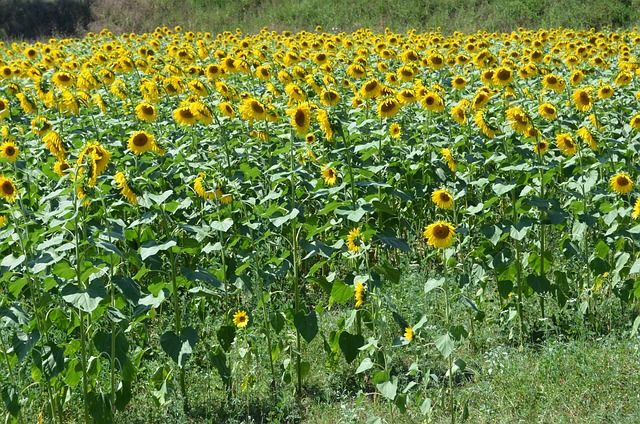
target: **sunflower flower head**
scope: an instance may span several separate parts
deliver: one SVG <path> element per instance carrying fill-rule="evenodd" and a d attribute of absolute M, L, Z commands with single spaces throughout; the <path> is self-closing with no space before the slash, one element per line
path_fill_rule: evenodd
<path fill-rule="evenodd" d="M 637 219 L 640 215 L 640 196 L 636 201 L 633 208 L 632 215 L 633 219 Z"/>
<path fill-rule="evenodd" d="M 410 342 L 413 341 L 414 337 L 414 333 L 412 327 L 406 327 L 403 335 L 405 339 L 406 339 Z"/>
<path fill-rule="evenodd" d="M 7 140 L 0 145 L 0 157 L 3 157 L 7 159 L 12 163 L 16 161 L 18 157 L 19 153 L 19 149 L 13 140 Z"/>
<path fill-rule="evenodd" d="M 361 249 L 362 239 L 362 234 L 359 228 L 352 228 L 349 232 L 346 243 L 349 251 L 353 252 L 357 252 Z"/>
<path fill-rule="evenodd" d="M 326 185 L 328 186 L 332 186 L 336 184 L 338 176 L 337 171 L 333 168 L 331 167 L 327 164 L 325 164 L 322 169 L 321 174 L 323 178 Z"/>
<path fill-rule="evenodd" d="M 556 134 L 556 140 L 558 147 L 561 151 L 564 156 L 571 157 L 577 153 L 577 145 L 571 136 L 567 133 Z"/>
<path fill-rule="evenodd" d="M 14 203 L 16 199 L 17 193 L 17 189 L 13 181 L 13 180 L 2 175 L 0 178 L 0 196 L 6 200 L 10 203 Z"/>
<path fill-rule="evenodd" d="M 633 182 L 631 178 L 627 174 L 623 173 L 619 173 L 610 178 L 610 187 L 618 194 L 625 194 L 630 192 L 633 188 Z"/>
<path fill-rule="evenodd" d="M 455 235 L 455 227 L 451 223 L 443 221 L 437 221 L 427 226 L 426 225 L 423 235 L 427 240 L 427 243 L 434 248 L 447 248 L 451 246 L 453 242 L 453 238 Z"/>
<path fill-rule="evenodd" d="M 134 154 L 139 155 L 151 150 L 154 150 L 155 143 L 153 135 L 143 131 L 138 131 L 131 135 L 128 141 L 128 147 Z"/>
<path fill-rule="evenodd" d="M 453 197 L 450 192 L 445 189 L 440 189 L 433 192 L 431 198 L 433 203 L 437 205 L 440 208 L 446 210 L 450 209 L 453 205 L 454 201 Z"/>
<path fill-rule="evenodd" d="M 239 310 L 234 314 L 233 318 L 233 322 L 236 327 L 242 329 L 247 327 L 249 320 L 249 318 L 245 310 Z"/>
<path fill-rule="evenodd" d="M 360 308 L 364 302 L 365 298 L 365 288 L 361 281 L 357 280 L 356 279 L 355 286 L 355 301 L 356 299 L 355 306 L 356 308 Z"/>

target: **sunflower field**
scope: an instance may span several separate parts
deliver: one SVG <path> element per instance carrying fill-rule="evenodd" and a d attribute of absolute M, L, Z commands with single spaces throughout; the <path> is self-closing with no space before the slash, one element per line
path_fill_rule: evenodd
<path fill-rule="evenodd" d="M 488 325 L 522 347 L 546 335 L 570 331 L 563 322 L 585 321 L 595 332 L 617 325 L 634 335 L 640 323 L 635 305 L 640 294 L 640 202 L 635 183 L 640 175 L 640 31 L 519 30 L 509 33 L 374 32 L 364 29 L 351 33 L 269 31 L 210 34 L 163 27 L 151 33 L 114 35 L 107 30 L 78 39 L 51 39 L 47 42 L 0 44 L 0 363 L 5 422 L 113 422 L 135 406 L 142 391 L 149 391 L 159 406 L 193 411 L 200 401 L 189 386 L 199 378 L 224 401 L 251 402 L 251 393 L 258 385 L 298 400 L 310 394 L 307 384 L 322 369 L 351 365 L 352 381 L 359 382 L 379 404 L 400 413 L 457 418 L 472 414 L 455 393 L 465 373 L 464 350 L 481 348 L 474 336 Z M 408 278 L 419 279 L 419 290 L 400 299 L 394 295 Z M 411 299 L 421 299 L 435 306 L 417 309 Z M 619 322 L 605 320 L 615 308 Z"/>

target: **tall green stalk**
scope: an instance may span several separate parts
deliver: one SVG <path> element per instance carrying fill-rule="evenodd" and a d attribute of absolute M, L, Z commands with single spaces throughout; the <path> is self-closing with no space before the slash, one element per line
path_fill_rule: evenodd
<path fill-rule="evenodd" d="M 291 220 L 291 235 L 292 257 L 293 277 L 294 299 L 294 318 L 300 310 L 299 280 L 298 259 L 298 247 L 296 217 Z M 290 171 L 291 211 L 295 208 L 296 196 L 295 163 L 295 151 L 294 146 L 295 136 L 292 130 L 290 136 Z M 297 387 L 296 393 L 299 397 L 301 393 L 302 379 L 301 354 L 301 334 L 296 326 L 296 359 Z"/>

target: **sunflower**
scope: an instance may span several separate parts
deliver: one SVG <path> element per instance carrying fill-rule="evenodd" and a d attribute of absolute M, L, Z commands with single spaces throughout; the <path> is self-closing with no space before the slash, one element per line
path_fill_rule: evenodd
<path fill-rule="evenodd" d="M 629 124 L 633 129 L 638 130 L 640 129 L 640 113 L 638 113 L 630 120 Z"/>
<path fill-rule="evenodd" d="M 396 72 L 397 77 L 401 80 L 407 82 L 412 81 L 415 76 L 417 73 L 412 66 L 407 65 L 403 65 L 398 68 Z"/>
<path fill-rule="evenodd" d="M 433 203 L 437 205 L 440 208 L 446 210 L 450 209 L 453 205 L 454 201 L 453 197 L 450 192 L 445 189 L 440 189 L 433 192 L 431 198 Z"/>
<path fill-rule="evenodd" d="M 66 148 L 64 142 L 58 134 L 58 133 L 52 130 L 47 133 L 42 139 L 46 146 L 55 157 L 59 160 L 63 160 L 66 155 Z"/>
<path fill-rule="evenodd" d="M 138 197 L 130 188 L 123 173 L 119 172 L 114 176 L 114 180 L 116 183 L 117 188 L 120 192 L 123 197 L 133 205 L 138 205 Z"/>
<path fill-rule="evenodd" d="M 452 108 L 450 113 L 452 118 L 458 123 L 461 125 L 467 124 L 466 123 L 467 118 L 465 109 L 459 105 L 457 105 Z"/>
<path fill-rule="evenodd" d="M 19 153 L 19 149 L 16 145 L 14 141 L 8 140 L 0 145 L 0 157 L 4 157 L 8 159 L 12 163 L 16 161 Z"/>
<path fill-rule="evenodd" d="M 216 198 L 216 193 L 213 191 L 207 191 L 204 185 L 204 173 L 200 173 L 198 177 L 194 181 L 194 190 L 198 196 L 202 197 L 202 198 L 211 200 Z"/>
<path fill-rule="evenodd" d="M 69 170 L 71 168 L 69 164 L 64 160 L 58 160 L 54 165 L 54 172 L 60 176 L 61 177 L 63 177 Z"/>
<path fill-rule="evenodd" d="M 9 108 L 9 104 L 8 100 L 0 98 L 0 119 L 2 119 L 9 115 L 10 112 Z"/>
<path fill-rule="evenodd" d="M 603 85 L 598 91 L 598 97 L 602 99 L 607 99 L 612 97 L 614 93 L 614 88 L 609 85 Z"/>
<path fill-rule="evenodd" d="M 451 80 L 451 84 L 454 89 L 458 89 L 458 90 L 462 89 L 466 86 L 467 82 L 465 78 L 461 75 L 457 75 Z"/>
<path fill-rule="evenodd" d="M 17 189 L 14 183 L 11 179 L 4 176 L 0 176 L 0 196 L 6 199 L 10 203 L 14 203 L 17 195 Z"/>
<path fill-rule="evenodd" d="M 40 136 L 42 136 L 52 129 L 52 126 L 46 117 L 36 117 L 31 122 L 31 128 L 33 132 Z"/>
<path fill-rule="evenodd" d="M 574 91 L 572 97 L 575 105 L 578 110 L 582 112 L 585 112 L 590 110 L 592 106 L 592 100 L 591 96 L 587 90 L 583 89 L 578 89 Z"/>
<path fill-rule="evenodd" d="M 333 131 L 330 120 L 326 111 L 322 109 L 316 109 L 315 114 L 315 118 L 324 134 L 327 141 L 331 141 L 333 135 Z"/>
<path fill-rule="evenodd" d="M 578 136 L 586 143 L 588 144 L 593 151 L 597 151 L 598 147 L 597 143 L 595 139 L 589 130 L 585 127 L 581 127 L 577 132 Z"/>
<path fill-rule="evenodd" d="M 357 308 L 361 307 L 365 299 L 365 288 L 363 284 L 358 280 L 356 280 L 355 285 L 355 298 L 356 302 L 355 303 L 355 307 Z"/>
<path fill-rule="evenodd" d="M 300 104 L 295 108 L 287 110 L 287 114 L 291 117 L 291 126 L 296 130 L 297 134 L 301 136 L 305 135 L 308 131 L 310 127 L 311 123 L 311 109 L 308 103 L 305 102 Z"/>
<path fill-rule="evenodd" d="M 151 103 L 143 102 L 136 106 L 135 111 L 136 115 L 140 120 L 148 122 L 152 122 L 156 120 L 157 115 L 155 107 Z"/>
<path fill-rule="evenodd" d="M 360 89 L 360 94 L 363 98 L 367 99 L 376 98 L 380 93 L 382 89 L 382 85 L 378 81 L 377 79 L 373 78 L 365 82 Z"/>
<path fill-rule="evenodd" d="M 128 148 L 135 154 L 139 155 L 153 149 L 155 144 L 153 135 L 143 131 L 138 131 L 131 135 L 128 141 Z"/>
<path fill-rule="evenodd" d="M 397 93 L 396 98 L 403 104 L 407 104 L 415 102 L 419 99 L 418 98 L 414 90 L 408 88 L 404 88 Z"/>
<path fill-rule="evenodd" d="M 578 85 L 583 79 L 584 75 L 583 71 L 579 70 L 575 70 L 572 74 L 570 78 L 571 85 L 574 86 Z"/>
<path fill-rule="evenodd" d="M 396 97 L 389 97 L 384 99 L 378 103 L 377 111 L 379 116 L 385 118 L 390 118 L 397 114 L 401 108 L 401 104 Z"/>
<path fill-rule="evenodd" d="M 21 108 L 23 109 L 25 113 L 29 114 L 30 113 L 36 112 L 38 109 L 36 105 L 28 96 L 23 93 L 17 93 L 16 96 L 20 101 Z"/>
<path fill-rule="evenodd" d="M 446 148 L 442 148 L 441 151 L 440 151 L 446 161 L 448 166 L 451 171 L 455 172 L 456 168 L 456 164 L 450 150 Z"/>
<path fill-rule="evenodd" d="M 401 134 L 401 127 L 399 124 L 395 123 L 394 123 L 390 125 L 389 130 L 391 137 L 396 139 L 400 138 Z"/>
<path fill-rule="evenodd" d="M 543 118 L 550 121 L 556 119 L 557 117 L 557 111 L 556 107 L 552 104 L 548 102 L 544 102 L 546 103 L 543 103 L 539 106 L 538 111 Z"/>
<path fill-rule="evenodd" d="M 406 327 L 404 332 L 403 337 L 409 341 L 409 342 L 413 341 L 414 337 L 414 333 L 412 328 L 410 327 Z"/>
<path fill-rule="evenodd" d="M 635 220 L 636 219 L 640 216 L 640 196 L 636 201 L 634 205 L 633 210 L 632 216 Z"/>
<path fill-rule="evenodd" d="M 441 113 L 444 109 L 444 102 L 440 95 L 433 91 L 428 91 L 422 99 L 422 104 L 428 111 Z"/>
<path fill-rule="evenodd" d="M 340 95 L 337 91 L 330 89 L 323 89 L 320 94 L 321 103 L 326 106 L 334 106 L 338 103 L 340 99 Z"/>
<path fill-rule="evenodd" d="M 53 74 L 52 79 L 53 84 L 59 87 L 73 87 L 76 82 L 76 78 L 74 75 L 64 71 L 60 71 Z"/>
<path fill-rule="evenodd" d="M 494 127 L 487 122 L 484 116 L 483 110 L 479 110 L 474 116 L 474 122 L 480 129 L 485 136 L 492 138 L 500 132 L 499 129 Z"/>
<path fill-rule="evenodd" d="M 328 166 L 328 164 L 325 164 L 321 172 L 321 174 L 324 180 L 326 185 L 331 186 L 335 185 L 337 181 L 337 173 L 335 169 L 331 167 Z"/>
<path fill-rule="evenodd" d="M 6 225 L 7 219 L 6 215 L 0 215 L 0 227 L 2 227 Z"/>
<path fill-rule="evenodd" d="M 258 119 L 262 120 L 267 118 L 267 111 L 264 105 L 259 101 L 253 98 L 249 97 L 250 98 L 244 99 L 239 109 L 242 116 L 245 120 L 251 120 Z"/>
<path fill-rule="evenodd" d="M 352 64 L 348 66 L 346 71 L 347 75 L 352 77 L 353 78 L 360 79 L 365 77 L 366 73 L 365 69 L 361 64 L 357 63 L 352 63 Z"/>
<path fill-rule="evenodd" d="M 547 89 L 553 90 L 558 93 L 564 91 L 566 85 L 563 79 L 557 75 L 551 74 L 547 74 L 542 80 L 543 86 Z"/>
<path fill-rule="evenodd" d="M 478 91 L 474 97 L 472 103 L 471 102 L 471 107 L 473 111 L 477 111 L 482 109 L 487 105 L 490 100 L 491 96 L 487 91 L 483 90 L 478 90 Z"/>
<path fill-rule="evenodd" d="M 239 310 L 234 314 L 233 318 L 233 322 L 235 326 L 239 328 L 243 328 L 247 327 L 249 320 L 249 318 L 245 310 Z"/>
<path fill-rule="evenodd" d="M 111 155 L 101 144 L 96 141 L 87 144 L 78 156 L 77 163 L 79 167 L 85 164 L 85 160 L 89 159 L 87 164 L 90 169 L 89 179 L 92 182 L 105 171 L 109 163 Z"/>
<path fill-rule="evenodd" d="M 570 135 L 567 133 L 556 134 L 556 140 L 558 146 L 564 155 L 570 157 L 574 155 L 577 151 L 577 145 Z"/>
<path fill-rule="evenodd" d="M 627 174 L 623 173 L 619 173 L 610 178 L 610 186 L 616 193 L 621 194 L 625 194 L 629 192 L 633 189 L 633 182 Z"/>
<path fill-rule="evenodd" d="M 518 107 L 512 107 L 506 111 L 507 120 L 511 121 L 511 126 L 517 133 L 522 133 L 526 132 L 531 125 L 530 119 L 529 118 L 525 111 Z"/>
<path fill-rule="evenodd" d="M 513 71 L 506 67 L 499 67 L 494 73 L 492 81 L 495 85 L 502 86 L 506 86 L 513 82 Z"/>
<path fill-rule="evenodd" d="M 182 106 L 174 110 L 173 115 L 174 119 L 178 124 L 183 125 L 194 125 L 197 121 L 197 116 L 189 106 Z"/>
<path fill-rule="evenodd" d="M 452 245 L 455 234 L 455 229 L 452 224 L 444 221 L 438 221 L 425 227 L 423 235 L 427 240 L 428 244 L 436 248 L 446 248 Z"/>
<path fill-rule="evenodd" d="M 361 238 L 362 234 L 359 228 L 352 228 L 349 232 L 346 243 L 349 251 L 354 252 L 358 252 L 361 248 Z"/>
<path fill-rule="evenodd" d="M 533 146 L 534 153 L 539 154 L 541 155 L 546 153 L 546 152 L 549 148 L 549 143 L 545 140 L 540 140 Z"/>
<path fill-rule="evenodd" d="M 230 103 L 226 102 L 223 102 L 218 105 L 218 107 L 223 116 L 225 116 L 229 118 L 233 118 L 235 115 L 235 111 L 233 107 Z"/>
<path fill-rule="evenodd" d="M 628 85 L 633 79 L 633 74 L 629 72 L 624 71 L 620 71 L 616 77 L 614 83 L 617 86 L 621 86 Z"/>

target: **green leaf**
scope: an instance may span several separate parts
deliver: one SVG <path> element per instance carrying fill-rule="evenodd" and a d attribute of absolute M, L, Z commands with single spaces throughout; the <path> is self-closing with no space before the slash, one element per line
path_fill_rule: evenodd
<path fill-rule="evenodd" d="M 116 399 L 114 405 L 120 412 L 124 411 L 126 407 L 129 403 L 132 398 L 132 385 L 131 381 L 124 380 L 120 382 L 120 384 L 116 392 Z"/>
<path fill-rule="evenodd" d="M 184 327 L 179 336 L 174 331 L 166 331 L 161 337 L 160 342 L 163 349 L 181 368 L 186 362 L 186 361 L 193 351 L 194 348 L 198 341 L 198 335 L 195 329 L 188 327 Z"/>
<path fill-rule="evenodd" d="M 358 355 L 360 347 L 364 346 L 364 337 L 361 335 L 353 335 L 345 331 L 341 331 L 340 335 L 338 340 L 340 348 L 346 359 L 347 363 L 351 363 Z"/>
<path fill-rule="evenodd" d="M 17 418 L 20 412 L 19 393 L 17 389 L 12 385 L 6 385 L 2 390 L 2 396 L 5 406 L 9 412 L 13 417 Z"/>
<path fill-rule="evenodd" d="M 137 306 L 141 296 L 141 290 L 139 285 L 132 279 L 128 277 L 118 276 L 112 277 L 112 282 L 118 289 L 122 294 L 125 300 L 132 306 Z"/>
<path fill-rule="evenodd" d="M 115 338 L 115 363 L 118 369 L 122 370 L 127 359 L 127 353 L 129 349 L 129 344 L 126 338 L 122 332 L 118 332 Z M 104 357 L 110 358 L 112 350 L 112 334 L 103 330 L 98 330 L 94 336 L 93 340 L 97 350 L 106 356 Z"/>
<path fill-rule="evenodd" d="M 532 273 L 527 276 L 526 281 L 529 286 L 538 294 L 543 294 L 549 292 L 550 286 L 551 286 L 550 282 L 545 275 L 539 275 L 535 273 Z"/>
<path fill-rule="evenodd" d="M 145 193 L 144 196 L 151 200 L 156 204 L 158 205 L 162 205 L 170 196 L 173 192 L 172 190 L 168 190 L 163 193 L 159 195 L 151 194 L 153 193 Z"/>
<path fill-rule="evenodd" d="M 384 397 L 390 400 L 394 400 L 396 396 L 397 392 L 397 377 L 393 376 L 392 380 L 388 380 L 383 382 L 378 383 L 376 386 L 377 388 Z"/>
<path fill-rule="evenodd" d="M 214 275 L 208 271 L 203 269 L 198 268 L 194 270 L 186 267 L 182 267 L 181 270 L 181 274 L 185 277 L 192 282 L 203 282 L 214 288 L 222 290 L 224 286 L 222 282 Z"/>
<path fill-rule="evenodd" d="M 105 394 L 101 392 L 99 393 L 92 392 L 88 392 L 86 401 L 89 407 L 89 411 L 91 416 L 95 422 L 109 424 L 114 422 L 114 418 L 109 397 Z"/>
<path fill-rule="evenodd" d="M 227 353 L 230 349 L 233 342 L 235 338 L 236 330 L 236 326 L 221 326 L 217 332 L 217 336 L 221 346 Z"/>
<path fill-rule="evenodd" d="M 510 293 L 512 293 L 513 289 L 514 286 L 512 281 L 508 280 L 501 280 L 497 282 L 498 290 L 498 291 L 500 295 L 503 299 L 508 299 Z"/>
<path fill-rule="evenodd" d="M 355 373 L 357 374 L 361 373 L 370 369 L 374 366 L 373 361 L 369 358 L 368 357 L 363 359 L 363 360 L 357 369 Z"/>
<path fill-rule="evenodd" d="M 17 257 L 12 254 L 5 256 L 5 257 L 0 264 L 0 267 L 5 267 L 9 268 L 5 271 L 9 271 L 13 269 L 22 264 L 25 260 L 25 256 L 21 255 Z"/>
<path fill-rule="evenodd" d="M 84 290 L 80 290 L 76 285 L 70 283 L 64 286 L 62 290 L 62 296 L 64 300 L 79 310 L 90 313 L 94 311 L 99 305 L 102 300 L 106 298 L 106 292 L 101 280 L 96 279 L 92 281 L 88 289 Z"/>
<path fill-rule="evenodd" d="M 435 345 L 438 350 L 443 356 L 444 358 L 448 358 L 455 350 L 455 344 L 453 339 L 449 333 L 436 337 L 435 341 Z"/>
<path fill-rule="evenodd" d="M 354 287 L 344 284 L 341 280 L 337 280 L 332 284 L 331 297 L 336 303 L 343 304 L 354 296 Z"/>
<path fill-rule="evenodd" d="M 17 356 L 19 362 L 22 361 L 33 347 L 34 347 L 40 338 L 40 334 L 37 329 L 30 333 L 25 333 L 21 331 L 18 331 L 13 335 L 12 344 L 13 349 Z"/>
<path fill-rule="evenodd" d="M 434 289 L 435 289 L 441 286 L 445 283 L 445 279 L 446 278 L 443 277 L 439 278 L 431 278 L 425 283 L 424 288 L 424 293 L 427 293 Z"/>
<path fill-rule="evenodd" d="M 31 350 L 33 362 L 42 373 L 47 380 L 49 380 L 61 372 L 64 368 L 65 359 L 64 356 L 65 349 L 59 347 L 51 343 L 44 346 L 41 350 L 35 349 Z"/>
<path fill-rule="evenodd" d="M 234 223 L 233 219 L 229 218 L 227 218 L 222 221 L 213 221 L 211 224 L 211 228 L 214 230 L 220 231 L 224 233 L 225 232 L 226 232 L 232 227 Z"/>
<path fill-rule="evenodd" d="M 149 240 L 143 244 L 140 248 L 140 253 L 142 260 L 146 260 L 147 258 L 156 254 L 161 251 L 169 249 L 177 244 L 175 240 L 169 240 L 163 243 L 158 244 L 155 240 Z"/>
<path fill-rule="evenodd" d="M 315 311 L 313 311 L 306 316 L 303 311 L 299 311 L 294 318 L 294 324 L 296 328 L 307 342 L 310 343 L 315 337 L 318 331 L 318 326 L 317 315 Z"/>
<path fill-rule="evenodd" d="M 638 328 L 640 325 L 640 316 L 636 317 L 633 323 L 630 335 L 630 338 L 633 338 L 637 334 Z"/>
<path fill-rule="evenodd" d="M 289 214 L 271 219 L 272 224 L 277 227 L 281 226 L 287 222 L 297 217 L 299 213 L 298 209 L 294 208 Z"/>
<path fill-rule="evenodd" d="M 285 323 L 285 317 L 283 313 L 281 312 L 273 312 L 269 313 L 270 323 L 277 335 L 284 327 Z"/>
<path fill-rule="evenodd" d="M 221 348 L 217 348 L 210 353 L 209 358 L 217 370 L 220 377 L 225 385 L 228 386 L 231 380 L 231 371 L 227 363 L 226 356 L 224 352 Z"/>
<path fill-rule="evenodd" d="M 502 229 L 499 227 L 495 225 L 492 225 L 488 226 L 482 226 L 481 231 L 494 246 L 497 244 L 501 237 L 502 233 Z"/>

